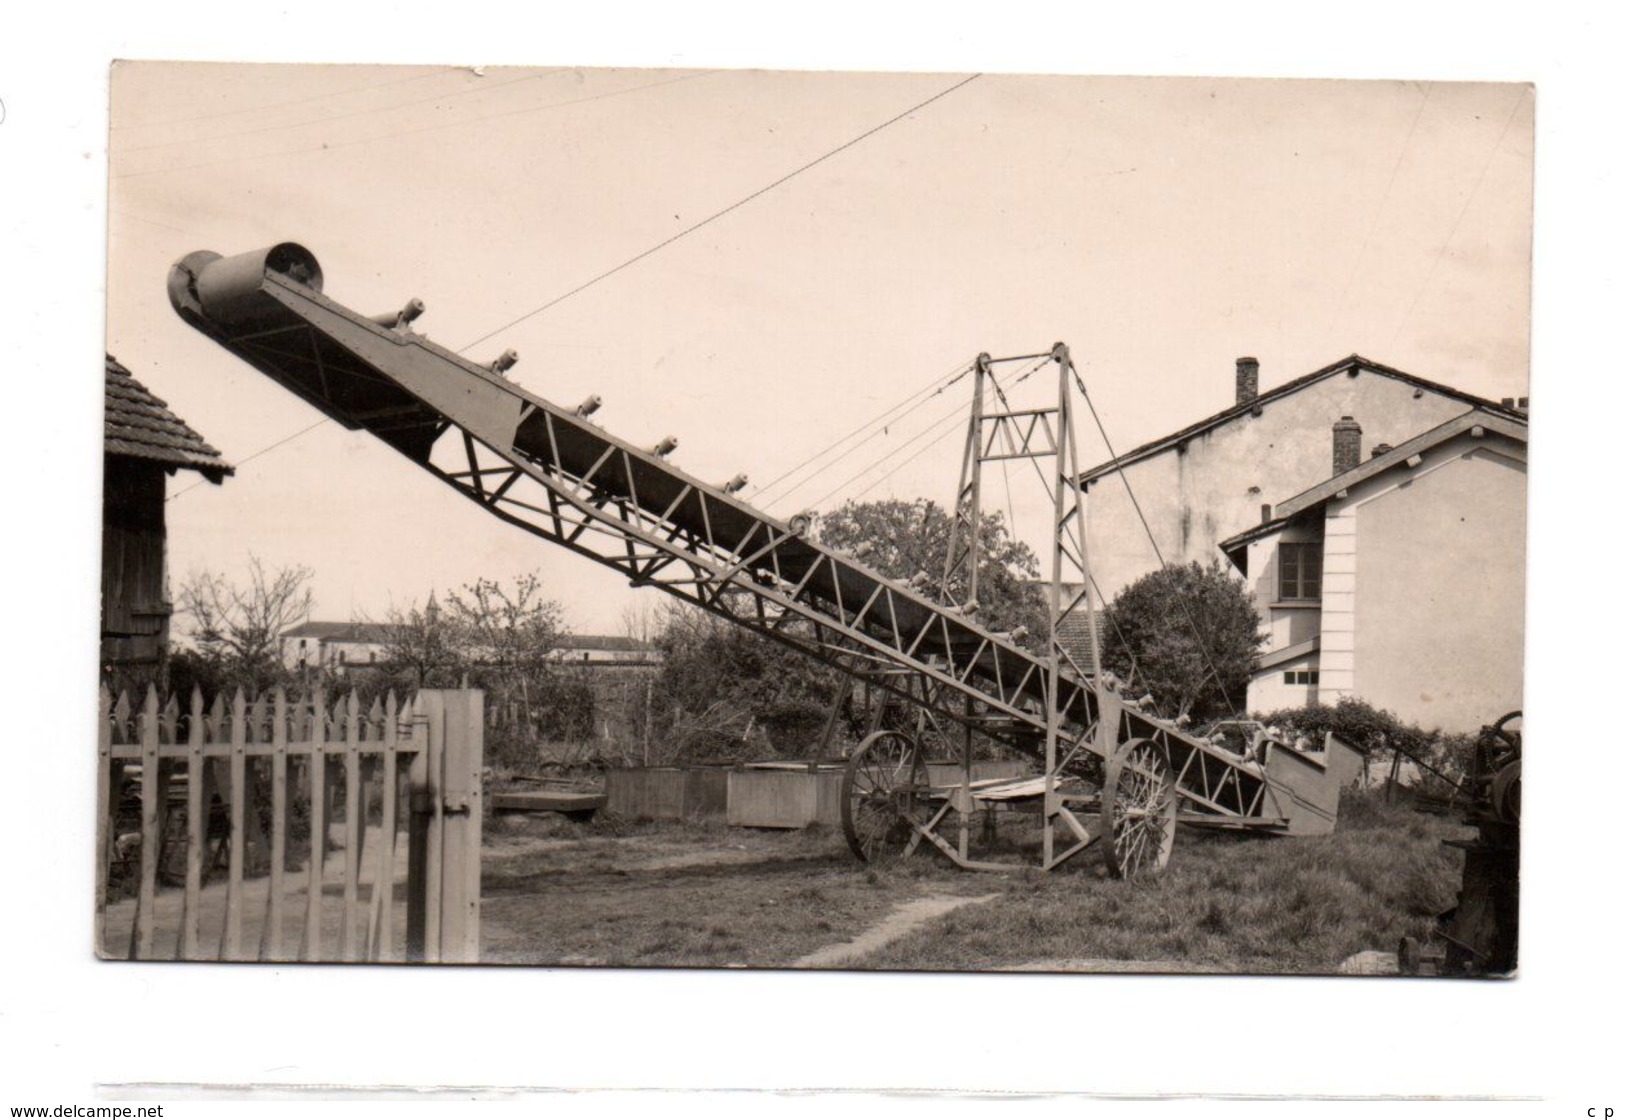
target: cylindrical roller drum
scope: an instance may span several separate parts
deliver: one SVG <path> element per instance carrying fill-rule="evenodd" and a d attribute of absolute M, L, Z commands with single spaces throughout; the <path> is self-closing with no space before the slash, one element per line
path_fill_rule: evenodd
<path fill-rule="evenodd" d="M 225 258 L 204 250 L 187 255 L 172 268 L 168 284 L 171 301 L 178 311 L 192 311 L 223 327 L 250 323 L 274 315 L 279 305 L 260 292 L 266 272 L 277 273 L 320 292 L 324 274 L 312 253 L 296 243 L 285 242 L 271 247 Z"/>

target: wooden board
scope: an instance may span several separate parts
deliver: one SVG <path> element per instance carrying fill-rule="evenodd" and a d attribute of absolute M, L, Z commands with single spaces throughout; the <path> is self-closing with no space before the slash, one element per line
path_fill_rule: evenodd
<path fill-rule="evenodd" d="M 560 791 L 508 791 L 491 793 L 489 800 L 493 812 L 557 812 L 569 814 L 591 814 L 605 807 L 608 800 L 606 794 Z"/>

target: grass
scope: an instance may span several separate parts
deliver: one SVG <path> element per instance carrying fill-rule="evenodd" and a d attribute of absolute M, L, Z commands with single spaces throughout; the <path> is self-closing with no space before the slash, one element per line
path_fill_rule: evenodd
<path fill-rule="evenodd" d="M 1393 950 L 1405 934 L 1428 939 L 1434 915 L 1452 904 L 1460 879 L 1460 855 L 1440 842 L 1464 832 L 1452 818 L 1430 817 L 1348 793 L 1338 833 L 1318 838 L 1254 838 L 1182 829 L 1168 871 L 1151 881 L 1121 882 L 1107 878 L 1099 856 L 1091 851 L 1051 874 L 1037 871 L 1027 850 L 1037 831 L 1013 821 L 1002 824 L 994 858 L 1025 858 L 1004 872 L 962 873 L 932 852 L 880 868 L 853 861 L 838 831 L 769 832 L 726 828 L 720 821 L 680 825 L 603 821 L 577 825 L 556 817 L 500 818 L 491 822 L 484 862 L 483 919 L 484 960 L 492 963 L 783 967 L 823 947 L 849 940 L 911 899 L 931 895 L 998 895 L 994 900 L 965 906 L 861 959 L 854 967 L 928 970 L 1009 968 L 1081 961 L 1180 962 L 1180 967 L 1206 971 L 1325 973 L 1362 949 Z"/>
<path fill-rule="evenodd" d="M 1385 806 L 1375 799 L 1350 795 L 1338 833 L 1321 838 L 1258 838 L 1183 829 L 1168 869 L 1155 879 L 1125 883 L 1099 877 L 1088 865 L 1047 875 L 1034 873 L 994 902 L 961 909 L 934 926 L 886 946 L 862 963 L 865 968 L 974 969 L 1086 961 L 1181 961 L 1208 971 L 1329 973 L 1345 958 L 1366 949 L 1394 950 L 1404 935 L 1429 939 L 1435 915 L 1452 904 L 1460 879 L 1460 855 L 1440 842 L 1463 832 L 1454 821 Z"/>

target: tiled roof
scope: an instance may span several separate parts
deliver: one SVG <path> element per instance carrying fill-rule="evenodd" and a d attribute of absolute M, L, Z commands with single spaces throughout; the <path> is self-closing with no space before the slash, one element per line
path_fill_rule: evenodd
<path fill-rule="evenodd" d="M 168 408 L 167 403 L 156 397 L 113 357 L 106 356 L 104 444 L 105 453 L 159 462 L 172 470 L 180 468 L 197 470 L 212 482 L 218 483 L 234 469 L 221 458 L 221 454 Z"/>
<path fill-rule="evenodd" d="M 310 620 L 283 631 L 283 639 L 311 638 L 332 642 L 387 643 L 399 627 L 389 623 Z M 657 647 L 652 643 L 616 635 L 583 635 L 567 634 L 555 638 L 555 649 L 619 652 L 653 652 Z"/>
<path fill-rule="evenodd" d="M 1481 408 L 1454 417 L 1400 445 L 1340 473 L 1277 505 L 1270 519 L 1218 543 L 1218 547 L 1236 563 L 1243 547 L 1284 527 L 1295 517 L 1312 509 L 1371 477 L 1407 462 L 1414 456 L 1470 430 L 1476 436 L 1485 431 L 1493 431 L 1515 442 L 1527 443 L 1527 419 L 1521 414 L 1510 413 L 1504 408 L 1486 409 Z"/>
<path fill-rule="evenodd" d="M 635 639 L 627 636 L 607 635 L 581 635 L 569 634 L 560 636 L 556 642 L 556 649 L 597 650 L 612 652 L 650 652 L 656 648 L 654 643 Z"/>
<path fill-rule="evenodd" d="M 344 622 L 331 621 L 307 621 L 282 632 L 282 638 L 314 638 L 325 641 L 385 643 L 393 637 L 396 627 L 386 623 Z"/>
<path fill-rule="evenodd" d="M 1115 470 L 1178 445 L 1198 434 L 1249 414 L 1254 410 L 1331 376 L 1356 370 L 1369 372 L 1394 379 L 1504 417 L 1527 420 L 1527 411 L 1505 405 L 1365 359 L 1356 353 L 1333 364 L 1282 384 L 1247 401 L 1234 405 L 1171 434 L 1151 441 L 1080 473 L 1079 483 L 1088 483 Z"/>

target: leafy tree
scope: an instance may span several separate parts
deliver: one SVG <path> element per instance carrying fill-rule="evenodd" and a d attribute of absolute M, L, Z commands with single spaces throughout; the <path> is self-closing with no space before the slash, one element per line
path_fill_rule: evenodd
<path fill-rule="evenodd" d="M 1216 561 L 1205 567 L 1197 562 L 1155 570 L 1122 590 L 1109 606 L 1103 633 L 1103 660 L 1107 668 L 1136 688 L 1149 691 L 1165 712 L 1197 719 L 1232 714 L 1244 703 L 1247 686 L 1263 637 L 1260 618 L 1242 580 L 1230 577 Z"/>
<path fill-rule="evenodd" d="M 667 757 L 730 759 L 807 754 L 816 743 L 842 690 L 839 672 L 767 638 L 697 610 L 680 607 L 667 613 L 658 640 L 664 658 L 650 706 L 665 715 Z M 890 578 L 907 581 L 924 572 L 924 594 L 939 594 L 952 524 L 948 510 L 923 499 L 848 503 L 820 517 L 818 540 Z M 994 629 L 1029 628 L 1029 642 L 1042 641 L 1045 611 L 1041 590 L 1031 582 L 1039 573 L 1039 561 L 1025 545 L 1011 539 L 1001 516 L 985 515 L 981 526 L 977 621 Z M 867 714 L 852 710 L 850 698 L 844 724 L 854 734 L 867 723 Z M 948 590 L 963 600 L 969 574 L 961 570 Z M 912 727 L 912 714 L 898 710 L 892 722 Z"/>
<path fill-rule="evenodd" d="M 311 569 L 301 566 L 269 569 L 256 557 L 249 557 L 246 582 L 236 583 L 220 572 L 194 572 L 177 590 L 178 613 L 189 620 L 186 638 L 195 654 L 183 662 L 186 673 L 195 680 L 231 690 L 241 685 L 250 696 L 284 681 L 287 675 L 281 657 L 281 633 L 308 618 L 312 604 Z"/>
<path fill-rule="evenodd" d="M 919 575 L 925 592 L 941 600 L 945 589 L 957 601 L 965 600 L 969 581 L 968 566 L 962 566 L 946 589 L 941 586 L 953 523 L 952 512 L 932 501 L 895 499 L 858 503 L 849 502 L 819 518 L 819 539 L 824 545 L 842 551 L 886 577 L 907 582 Z M 978 537 L 978 622 L 996 631 L 1027 627 L 1030 643 L 1042 641 L 1048 621 L 1042 588 L 1033 582 L 1042 574 L 1039 559 L 1027 545 L 1010 537 L 1001 513 L 983 514 Z"/>
<path fill-rule="evenodd" d="M 664 713 L 667 731 L 663 753 L 667 761 L 705 760 L 739 760 L 806 753 L 816 741 L 840 688 L 839 674 L 792 649 L 694 608 L 677 606 L 669 609 L 656 642 L 663 656 L 659 675 L 654 682 L 651 706 Z"/>

